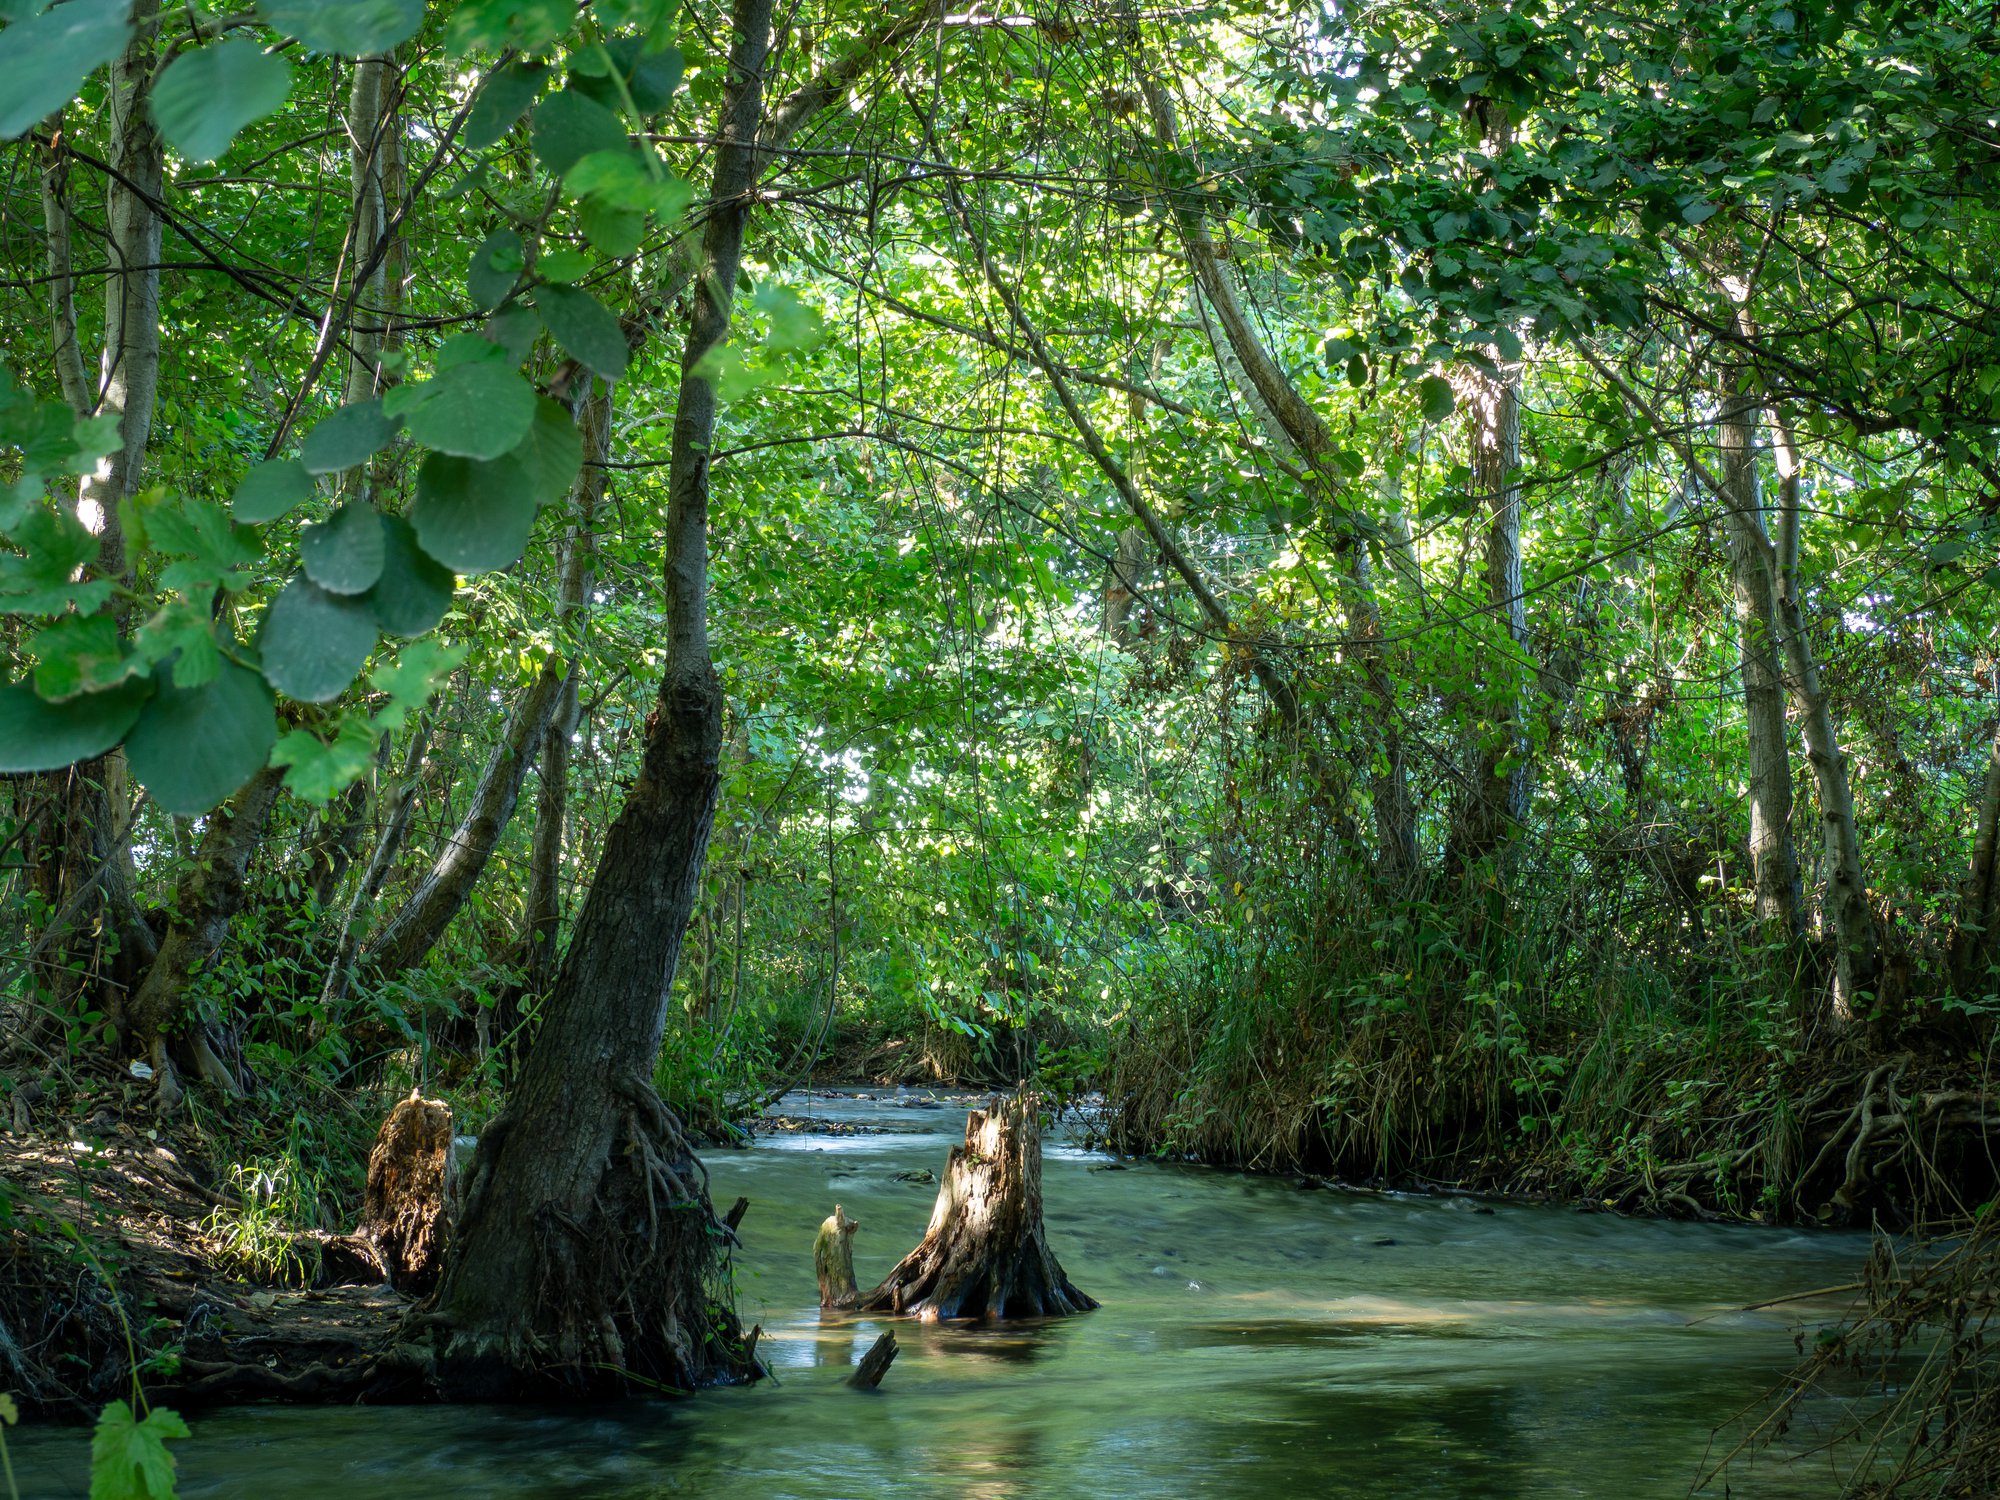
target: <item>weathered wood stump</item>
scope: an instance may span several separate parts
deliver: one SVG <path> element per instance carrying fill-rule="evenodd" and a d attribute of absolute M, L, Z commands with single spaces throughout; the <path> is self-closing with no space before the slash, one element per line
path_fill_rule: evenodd
<path fill-rule="evenodd" d="M 859 1222 L 848 1218 L 837 1202 L 833 1214 L 823 1221 L 815 1240 L 814 1261 L 820 1295 L 820 1306 L 824 1309 L 844 1309 L 854 1307 L 858 1292 L 853 1265 L 852 1239 L 860 1226 Z"/>
<path fill-rule="evenodd" d="M 863 1356 L 847 1383 L 855 1388 L 872 1389 L 877 1387 L 898 1353 L 898 1345 L 893 1331 L 884 1331 Z"/>
<path fill-rule="evenodd" d="M 399 1291 L 420 1295 L 433 1287 L 441 1273 L 449 1224 L 448 1206 L 455 1176 L 451 1111 L 443 1102 L 421 1099 L 414 1090 L 410 1098 L 397 1104 L 381 1128 L 370 1156 L 359 1235 L 372 1243 L 391 1284 Z"/>
<path fill-rule="evenodd" d="M 966 1318 L 992 1320 L 1063 1316 L 1086 1311 L 1099 1305 L 1071 1283 L 1046 1242 L 1041 1199 L 1041 1152 L 1035 1100 L 1025 1091 L 969 1115 L 964 1145 L 951 1148 L 930 1224 L 922 1242 L 891 1270 L 882 1283 L 855 1302 L 857 1310 L 914 1316 L 926 1321 Z"/>

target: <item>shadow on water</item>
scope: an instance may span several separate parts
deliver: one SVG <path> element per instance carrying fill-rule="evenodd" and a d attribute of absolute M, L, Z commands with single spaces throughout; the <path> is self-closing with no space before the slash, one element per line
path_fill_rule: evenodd
<path fill-rule="evenodd" d="M 1801 1310 L 1742 1311 L 1749 1304 L 1850 1278 L 1866 1250 L 1864 1237 L 1633 1221 L 1556 1210 L 1377 1194 L 1299 1191 L 1283 1180 L 1107 1159 L 1056 1141 L 1046 1154 L 1044 1182 L 1050 1240 L 1076 1282 L 1106 1304 L 1083 1318 L 1001 1329 L 894 1323 L 903 1350 L 879 1392 L 850 1390 L 847 1370 L 890 1321 L 819 1312 L 810 1256 L 814 1232 L 836 1200 L 862 1222 L 856 1268 L 867 1285 L 924 1233 L 946 1147 L 962 1135 L 963 1111 L 811 1100 L 812 1111 L 880 1133 L 791 1135 L 709 1158 L 717 1198 L 750 1197 L 736 1284 L 744 1317 L 760 1323 L 776 1382 L 675 1404 L 635 1403 L 600 1410 L 242 1408 L 201 1417 L 181 1462 L 189 1500 L 579 1497 L 626 1500 L 698 1494 L 711 1500 L 1182 1500 L 1254 1500 L 1301 1495 L 1377 1500 L 1568 1496 L 1633 1500 L 1686 1495 L 1718 1429 L 1788 1369 Z M 75 1429 L 15 1436 L 25 1496 L 69 1500 L 87 1493 L 87 1435 Z M 1829 1494 L 1829 1471 L 1759 1464 L 1751 1493 L 1772 1498 Z"/>

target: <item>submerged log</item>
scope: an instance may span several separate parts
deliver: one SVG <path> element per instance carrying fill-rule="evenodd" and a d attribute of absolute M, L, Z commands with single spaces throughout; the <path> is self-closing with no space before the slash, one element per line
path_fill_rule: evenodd
<path fill-rule="evenodd" d="M 877 1387 L 898 1353 L 898 1346 L 893 1331 L 884 1331 L 864 1355 L 847 1384 L 862 1389 L 873 1389 Z"/>
<path fill-rule="evenodd" d="M 837 1203 L 833 1214 L 823 1221 L 815 1240 L 814 1261 L 820 1295 L 820 1306 L 824 1309 L 851 1309 L 857 1300 L 858 1290 L 853 1265 L 852 1241 L 861 1224 L 845 1216 L 843 1207 Z"/>
<path fill-rule="evenodd" d="M 414 1089 L 410 1098 L 399 1103 L 382 1126 L 370 1156 L 359 1234 L 373 1245 L 390 1282 L 399 1292 L 424 1293 L 435 1285 L 442 1269 L 449 1221 L 447 1207 L 456 1177 L 450 1107 L 441 1102 L 421 1099 Z"/>
<path fill-rule="evenodd" d="M 968 1116 L 965 1145 L 952 1147 L 926 1237 L 874 1289 L 856 1301 L 857 1310 L 907 1315 L 930 1321 L 965 1318 L 992 1320 L 1063 1316 L 1086 1311 L 1099 1305 L 1071 1283 L 1046 1242 L 1041 1201 L 1041 1150 L 1034 1097 L 1025 1091 Z"/>

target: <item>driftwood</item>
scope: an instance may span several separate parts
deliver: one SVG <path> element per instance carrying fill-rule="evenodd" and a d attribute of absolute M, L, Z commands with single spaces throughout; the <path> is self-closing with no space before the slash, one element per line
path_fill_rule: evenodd
<path fill-rule="evenodd" d="M 1086 1311 L 1099 1305 L 1071 1283 L 1046 1242 L 1041 1199 L 1041 1151 L 1034 1096 L 1025 1091 L 969 1115 L 965 1143 L 950 1150 L 928 1231 L 919 1245 L 891 1270 L 882 1283 L 853 1303 L 857 1310 L 914 1316 L 926 1321 L 966 1318 L 992 1320 L 1062 1316 Z"/>
<path fill-rule="evenodd" d="M 873 1389 L 877 1387 L 898 1353 L 898 1345 L 893 1331 L 884 1331 L 864 1355 L 847 1384 L 862 1389 Z"/>
<path fill-rule="evenodd" d="M 399 1103 L 382 1126 L 370 1156 L 359 1234 L 373 1245 L 391 1284 L 399 1291 L 418 1294 L 431 1290 L 441 1273 L 449 1224 L 448 1208 L 455 1177 L 451 1112 L 443 1102 L 421 1099 L 414 1089 L 410 1098 Z"/>
<path fill-rule="evenodd" d="M 854 1307 L 858 1293 L 853 1264 L 852 1239 L 860 1226 L 859 1222 L 848 1218 L 838 1202 L 832 1214 L 821 1225 L 814 1243 L 814 1261 L 820 1295 L 820 1306 L 824 1309 L 845 1309 Z"/>

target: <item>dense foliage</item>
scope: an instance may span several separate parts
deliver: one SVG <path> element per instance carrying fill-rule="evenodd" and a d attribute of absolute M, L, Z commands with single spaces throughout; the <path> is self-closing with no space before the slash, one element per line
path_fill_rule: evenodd
<path fill-rule="evenodd" d="M 1099 1088 L 1112 1139 L 1257 1164 L 1547 1187 L 1674 1212 L 1950 1220 L 1992 1197 L 1982 1065 L 2000 998 L 2000 670 L 1993 647 L 2000 412 L 2000 47 L 1984 6 L 1844 3 L 1219 6 L 1142 18 L 1115 8 L 679 8 L 670 0 L 267 0 L 253 13 L 101 0 L 1 8 L 0 480 L 6 1049 L 0 1071 L 17 1122 L 105 1103 L 210 1121 L 329 1228 L 382 1098 L 420 1084 L 486 1119 L 586 971 L 577 913 L 645 879 L 611 853 L 701 651 L 719 688 L 713 826 L 698 815 L 689 901 L 647 984 L 671 1000 L 621 1059 L 714 1137 L 814 1070 Z M 770 49 L 739 132 L 745 38 Z"/>

